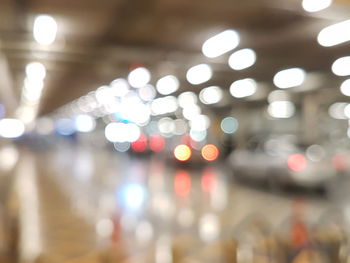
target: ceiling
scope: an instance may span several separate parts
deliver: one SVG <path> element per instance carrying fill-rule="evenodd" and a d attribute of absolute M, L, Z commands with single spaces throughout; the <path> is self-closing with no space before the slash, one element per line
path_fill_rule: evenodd
<path fill-rule="evenodd" d="M 321 47 L 316 40 L 318 32 L 327 25 L 349 18 L 350 1 L 336 1 L 332 7 L 316 14 L 303 11 L 300 0 L 221 0 L 220 2 L 212 0 L 98 0 L 1 0 L 0 5 L 0 47 L 3 54 L 0 58 L 0 97 L 11 113 L 18 105 L 25 75 L 24 70 L 26 64 L 32 61 L 38 61 L 44 64 L 48 70 L 38 115 L 46 114 L 102 85 L 107 84 L 117 77 L 126 77 L 129 70 L 136 65 L 143 65 L 151 70 L 153 84 L 159 77 L 169 74 L 175 74 L 181 81 L 180 93 L 185 90 L 199 91 L 204 86 L 215 84 L 227 89 L 232 81 L 245 77 L 251 77 L 266 84 L 267 89 L 274 89 L 272 79 L 275 73 L 281 69 L 289 67 L 301 67 L 315 75 L 317 80 L 313 85 L 325 89 L 333 98 L 341 94 L 333 89 L 341 80 L 330 73 L 331 65 L 336 58 L 350 53 L 350 44 L 345 44 L 330 48 Z M 254 48 L 258 57 L 257 62 L 252 68 L 238 72 L 233 71 L 227 64 L 228 54 L 215 59 L 208 59 L 201 54 L 201 47 L 205 39 L 228 28 L 232 28 L 238 31 L 241 37 L 240 48 Z M 58 23 L 58 33 L 56 41 L 49 47 L 41 46 L 34 41 L 32 34 L 34 16 L 44 13 L 54 16 Z M 185 73 L 191 66 L 204 62 L 212 65 L 214 72 L 212 80 L 204 85 L 192 86 L 185 79 Z"/>

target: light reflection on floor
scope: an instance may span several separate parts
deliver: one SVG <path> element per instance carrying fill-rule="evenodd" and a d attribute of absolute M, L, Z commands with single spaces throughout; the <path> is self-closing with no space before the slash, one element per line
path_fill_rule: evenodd
<path fill-rule="evenodd" d="M 57 151 L 49 153 L 39 153 L 26 158 L 36 158 L 36 168 L 38 172 L 39 204 L 42 209 L 39 212 L 44 254 L 49 254 L 58 258 L 63 262 L 70 258 L 79 257 L 118 246 L 118 254 L 113 257 L 127 258 L 131 257 L 136 262 L 154 262 L 158 263 L 175 262 L 176 253 L 200 256 L 196 252 L 220 239 L 230 240 L 240 235 L 238 228 L 252 227 L 244 224 L 250 218 L 257 218 L 268 225 L 270 230 L 276 230 L 291 216 L 294 201 L 288 196 L 279 196 L 233 183 L 230 178 L 231 174 L 220 164 L 191 169 L 176 167 L 158 158 L 138 158 L 103 150 L 91 151 L 81 148 L 62 148 Z M 311 197 L 304 203 L 303 216 L 312 221 L 316 221 L 324 212 L 333 207 L 329 201 Z M 24 155 L 20 162 L 27 160 Z M 240 252 L 244 257 L 244 249 Z"/>

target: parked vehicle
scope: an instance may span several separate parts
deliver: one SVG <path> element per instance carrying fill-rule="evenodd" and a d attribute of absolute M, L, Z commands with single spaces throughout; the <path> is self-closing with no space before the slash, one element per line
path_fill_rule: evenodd
<path fill-rule="evenodd" d="M 295 185 L 304 187 L 324 190 L 335 180 L 337 173 L 336 169 L 332 165 L 332 158 L 325 153 L 318 156 L 318 158 L 313 158 L 306 151 L 307 148 L 298 146 L 286 137 L 274 137 L 266 140 L 252 140 L 249 144 L 248 149 L 242 149 L 232 152 L 228 159 L 228 163 L 237 177 L 267 182 L 272 186 L 282 187 L 288 185 Z"/>

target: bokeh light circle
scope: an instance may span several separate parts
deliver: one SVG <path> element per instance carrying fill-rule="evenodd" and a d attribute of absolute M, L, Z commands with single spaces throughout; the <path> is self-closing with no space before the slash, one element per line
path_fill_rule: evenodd
<path fill-rule="evenodd" d="M 232 134 L 236 132 L 238 128 L 238 122 L 235 118 L 231 117 L 225 117 L 221 122 L 221 128 L 223 132 L 228 134 Z"/>
<path fill-rule="evenodd" d="M 212 144 L 208 144 L 204 146 L 201 151 L 202 157 L 207 161 L 214 161 L 218 158 L 219 154 L 219 148 Z"/>
<path fill-rule="evenodd" d="M 177 160 L 182 161 L 186 161 L 190 159 L 192 154 L 192 152 L 189 146 L 182 144 L 180 145 L 178 145 L 174 150 L 174 155 Z"/>

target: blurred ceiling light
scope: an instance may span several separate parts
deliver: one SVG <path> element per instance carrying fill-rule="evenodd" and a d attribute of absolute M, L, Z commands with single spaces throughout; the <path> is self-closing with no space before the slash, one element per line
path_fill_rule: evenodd
<path fill-rule="evenodd" d="M 220 102 L 223 96 L 223 92 L 221 88 L 217 86 L 212 86 L 202 89 L 199 95 L 199 97 L 200 101 L 204 104 L 209 104 L 207 105 L 214 104 Z"/>
<path fill-rule="evenodd" d="M 274 84 L 278 87 L 282 89 L 284 89 L 299 86 L 304 83 L 306 73 L 303 69 L 299 68 L 289 68 L 291 69 L 287 69 L 277 72 L 279 73 L 276 73 L 273 79 Z"/>
<path fill-rule="evenodd" d="M 332 5 L 332 0 L 303 0 L 302 5 L 305 11 L 310 12 L 317 12 L 327 8 Z"/>
<path fill-rule="evenodd" d="M 256 60 L 256 54 L 254 50 L 250 49 L 242 49 L 235 52 L 229 57 L 229 61 L 228 62 L 230 67 L 235 70 L 242 70 L 250 67 L 255 64 Z"/>
<path fill-rule="evenodd" d="M 120 78 L 113 80 L 110 84 L 110 86 L 114 95 L 114 96 L 121 97 L 125 96 L 129 91 L 129 86 L 127 80 L 122 78 Z"/>
<path fill-rule="evenodd" d="M 16 114 L 17 118 L 25 124 L 28 124 L 32 122 L 35 118 L 37 113 L 38 105 L 39 104 L 35 103 L 32 105 L 27 105 L 29 104 L 22 105 L 16 110 Z M 27 101 L 24 103 L 28 103 Z"/>
<path fill-rule="evenodd" d="M 210 80 L 212 76 L 212 70 L 210 66 L 206 64 L 200 64 L 190 68 L 187 72 L 186 77 L 189 83 L 193 84 L 194 85 L 198 85 L 206 82 Z"/>
<path fill-rule="evenodd" d="M 333 63 L 332 68 L 333 73 L 338 76 L 345 76 L 350 75 L 350 56 L 345 56 L 347 57 L 342 57 L 338 59 Z"/>
<path fill-rule="evenodd" d="M 344 109 L 344 114 L 349 120 L 350 118 L 350 104 L 347 104 Z"/>
<path fill-rule="evenodd" d="M 221 129 L 224 133 L 228 134 L 232 134 L 236 132 L 238 128 L 238 122 L 235 118 L 231 117 L 225 117 L 221 122 Z"/>
<path fill-rule="evenodd" d="M 113 91 L 109 86 L 102 86 L 98 88 L 95 93 L 95 97 L 97 101 L 98 102 L 103 105 L 105 104 L 112 103 L 114 102 Z"/>
<path fill-rule="evenodd" d="M 5 118 L 0 120 L 0 136 L 6 138 L 17 138 L 23 135 L 25 131 L 25 127 L 22 121 L 15 119 Z"/>
<path fill-rule="evenodd" d="M 337 102 L 329 106 L 328 112 L 331 117 L 335 119 L 347 119 L 347 118 L 344 113 L 345 108 L 348 104 L 349 103 L 341 102 Z"/>
<path fill-rule="evenodd" d="M 142 126 L 148 123 L 150 119 L 151 111 L 149 107 L 150 106 L 142 103 L 142 102 L 135 100 L 131 99 L 124 102 L 120 105 L 120 115 L 123 119 L 137 124 Z"/>
<path fill-rule="evenodd" d="M 341 22 L 327 27 L 321 30 L 318 35 L 317 39 L 319 44 L 325 47 L 329 47 L 337 45 L 346 42 L 350 40 L 350 33 L 348 29 L 349 29 L 350 25 L 350 20 L 346 20 L 346 21 Z M 314 1 L 317 2 L 319 1 Z"/>
<path fill-rule="evenodd" d="M 209 117 L 206 115 L 196 115 L 195 117 L 190 120 L 190 125 L 191 129 L 198 131 L 207 130 L 210 126 L 211 123 Z"/>
<path fill-rule="evenodd" d="M 174 120 L 168 117 L 167 117 L 160 119 L 158 122 L 158 128 L 160 132 L 164 135 L 172 135 L 175 129 L 175 125 Z"/>
<path fill-rule="evenodd" d="M 57 24 L 55 20 L 52 16 L 46 15 L 40 15 L 35 18 L 33 30 L 33 34 L 34 38 L 39 44 L 44 45 L 49 45 L 53 43 L 55 41 L 57 33 L 58 28 Z"/>
<path fill-rule="evenodd" d="M 105 128 L 105 136 L 107 140 L 114 143 L 117 142 L 133 142 L 137 140 L 140 136 L 141 135 L 141 131 L 139 127 L 135 124 L 130 123 L 126 124 L 122 123 L 109 123 Z"/>
<path fill-rule="evenodd" d="M 238 98 L 242 98 L 247 97 L 252 95 L 256 92 L 257 88 L 257 84 L 255 80 L 250 78 L 245 78 L 247 79 L 238 80 L 232 83 L 230 87 L 230 92 L 233 97 Z"/>
<path fill-rule="evenodd" d="M 191 129 L 189 134 L 191 139 L 196 142 L 201 142 L 205 140 L 207 136 L 207 131 L 205 130 L 195 130 Z"/>
<path fill-rule="evenodd" d="M 156 86 L 158 92 L 163 95 L 168 95 L 178 90 L 180 84 L 179 81 L 176 76 L 170 75 L 168 75 L 158 80 Z"/>
<path fill-rule="evenodd" d="M 268 102 L 271 103 L 275 101 L 286 101 L 290 99 L 290 98 L 289 94 L 285 91 L 281 90 L 275 90 L 271 92 L 270 92 L 268 96 Z"/>
<path fill-rule="evenodd" d="M 126 141 L 130 142 L 134 142 L 138 140 L 138 139 L 141 135 L 141 131 L 139 127 L 136 124 L 132 123 L 128 123 L 124 125 L 126 126 L 125 127 Z"/>
<path fill-rule="evenodd" d="M 268 107 L 268 111 L 269 115 L 275 118 L 289 118 L 293 116 L 295 112 L 295 107 L 293 103 L 289 101 L 275 101 L 271 103 L 270 103 Z"/>
<path fill-rule="evenodd" d="M 77 115 L 75 118 L 75 127 L 78 132 L 86 133 L 90 132 L 94 130 L 96 126 L 96 122 L 94 118 L 90 116 L 85 114 L 80 114 L 82 115 Z"/>
<path fill-rule="evenodd" d="M 25 85 L 22 92 L 22 95 L 25 100 L 32 102 L 36 102 L 40 99 L 41 95 L 42 88 L 37 86 L 31 85 Z"/>
<path fill-rule="evenodd" d="M 157 94 L 156 93 L 156 89 L 153 87 L 154 86 L 149 84 L 139 89 L 138 92 L 139 97 L 144 101 L 151 101 L 155 98 Z"/>
<path fill-rule="evenodd" d="M 205 56 L 210 58 L 214 58 L 222 55 L 232 50 L 237 47 L 240 41 L 240 39 L 239 35 L 236 31 L 232 30 L 226 30 L 212 37 L 205 41 L 202 47 L 202 51 Z"/>
<path fill-rule="evenodd" d="M 29 92 L 41 93 L 42 89 L 44 88 L 44 84 L 43 80 L 38 79 L 36 80 L 25 78 L 24 82 L 24 86 L 23 87 L 24 91 Z"/>
<path fill-rule="evenodd" d="M 196 104 L 198 100 L 197 95 L 193 92 L 189 91 L 181 93 L 178 97 L 178 100 L 179 106 L 183 108 L 187 107 L 187 106 L 192 104 Z"/>
<path fill-rule="evenodd" d="M 171 113 L 175 112 L 178 108 L 177 100 L 176 97 L 172 96 L 166 96 L 168 97 L 159 98 L 152 101 L 150 106 L 151 108 L 152 115 L 160 115 L 164 114 Z"/>
<path fill-rule="evenodd" d="M 177 135 L 182 135 L 186 133 L 188 128 L 187 122 L 185 120 L 181 119 L 177 119 L 174 121 L 175 127 L 174 134 Z"/>
<path fill-rule="evenodd" d="M 32 62 L 28 64 L 27 63 L 25 70 L 27 78 L 28 79 L 31 81 L 41 81 L 45 78 L 46 74 L 46 70 L 45 66 L 41 63 L 37 62 Z"/>
<path fill-rule="evenodd" d="M 143 67 L 138 67 L 130 72 L 128 76 L 128 81 L 131 86 L 135 88 L 140 88 L 148 84 L 151 78 L 151 74 L 150 74 L 149 70 Z"/>
<path fill-rule="evenodd" d="M 350 79 L 345 80 L 341 85 L 340 88 L 341 93 L 346 96 L 350 96 Z"/>
<path fill-rule="evenodd" d="M 194 104 L 190 104 L 192 105 L 187 106 L 184 108 L 182 113 L 183 113 L 184 118 L 188 119 L 186 120 L 191 120 L 201 114 L 201 109 L 198 105 Z"/>

